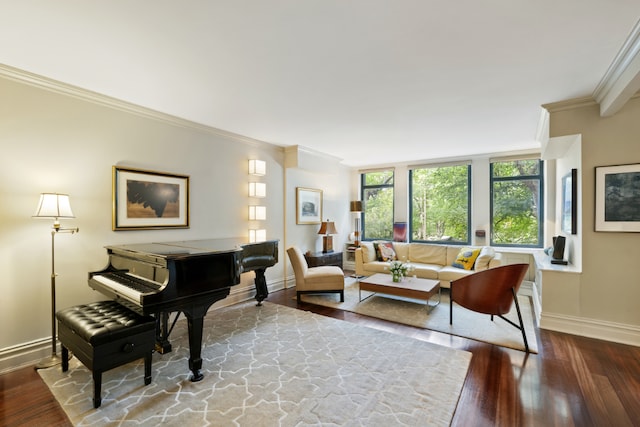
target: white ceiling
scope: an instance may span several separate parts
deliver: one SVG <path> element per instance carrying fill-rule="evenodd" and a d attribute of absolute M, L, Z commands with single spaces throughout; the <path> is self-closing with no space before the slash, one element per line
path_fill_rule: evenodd
<path fill-rule="evenodd" d="M 300 145 L 341 158 L 347 166 L 360 166 L 540 148 L 535 139 L 542 104 L 591 95 L 640 17 L 640 2 L 636 0 L 161 0 L 0 0 L 0 63 L 186 119 L 278 145 Z"/>

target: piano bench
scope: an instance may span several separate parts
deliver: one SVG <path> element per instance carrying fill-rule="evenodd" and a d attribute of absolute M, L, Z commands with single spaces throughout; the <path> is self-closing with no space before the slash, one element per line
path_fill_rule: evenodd
<path fill-rule="evenodd" d="M 152 356 L 155 344 L 155 319 L 150 316 L 142 316 L 113 301 L 102 301 L 59 310 L 56 314 L 58 325 L 58 338 L 62 345 L 62 372 L 68 371 L 69 350 L 92 372 L 94 385 L 93 407 L 98 408 L 101 404 L 101 393 L 102 373 L 106 371 L 144 357 L 145 370 L 144 375 L 144 385 L 150 384 Z"/>

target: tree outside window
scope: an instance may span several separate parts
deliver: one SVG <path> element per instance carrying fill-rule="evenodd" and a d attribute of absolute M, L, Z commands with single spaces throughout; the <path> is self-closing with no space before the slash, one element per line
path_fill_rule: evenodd
<path fill-rule="evenodd" d="M 470 240 L 470 179 L 471 165 L 440 166 L 417 168 L 410 171 L 410 193 L 411 241 L 445 242 L 453 242 L 467 244 Z"/>
<path fill-rule="evenodd" d="M 374 240 L 378 239 L 391 240 L 393 233 L 394 189 L 394 170 L 385 170 L 381 171 L 369 172 L 361 174 L 361 200 L 363 201 L 362 226 L 362 236 L 363 240 Z"/>
<path fill-rule="evenodd" d="M 542 201 L 543 175 L 543 161 L 536 159 L 527 159 L 491 163 L 491 245 L 507 246 L 542 247 L 543 241 Z"/>

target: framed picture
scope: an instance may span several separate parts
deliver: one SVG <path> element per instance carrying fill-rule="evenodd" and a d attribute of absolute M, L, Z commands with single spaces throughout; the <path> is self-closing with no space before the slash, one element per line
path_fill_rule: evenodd
<path fill-rule="evenodd" d="M 296 224 L 320 224 L 322 220 L 322 201 L 323 194 L 321 190 L 298 187 L 296 189 Z"/>
<path fill-rule="evenodd" d="M 561 227 L 562 231 L 572 234 L 577 234 L 577 169 L 572 169 L 570 173 L 566 175 L 562 178 L 562 200 Z"/>
<path fill-rule="evenodd" d="M 113 166 L 112 171 L 112 230 L 129 230 L 171 228 L 189 228 L 189 180 L 188 176 Z"/>
<path fill-rule="evenodd" d="M 640 164 L 614 166 L 596 167 L 595 186 L 595 231 L 622 232 L 640 232 Z"/>

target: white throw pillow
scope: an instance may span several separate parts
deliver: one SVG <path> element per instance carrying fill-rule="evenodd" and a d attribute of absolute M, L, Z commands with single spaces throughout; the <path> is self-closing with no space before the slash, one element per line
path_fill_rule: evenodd
<path fill-rule="evenodd" d="M 474 271 L 480 271 L 488 269 L 491 259 L 495 256 L 495 252 L 493 248 L 485 246 L 482 249 L 478 257 L 475 262 Z"/>

